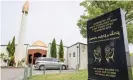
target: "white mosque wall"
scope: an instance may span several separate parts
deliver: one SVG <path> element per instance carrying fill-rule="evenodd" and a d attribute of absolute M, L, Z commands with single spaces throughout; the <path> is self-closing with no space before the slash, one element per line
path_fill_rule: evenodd
<path fill-rule="evenodd" d="M 68 48 L 68 68 L 71 69 L 76 69 L 77 63 L 78 65 L 79 60 L 78 55 L 79 57 L 79 44 L 75 44 L 73 45 Z M 78 49 L 77 47 L 78 45 Z"/>
<path fill-rule="evenodd" d="M 40 46 L 31 46 L 27 48 L 30 49 L 38 49 L 47 50 L 47 48 Z"/>
<path fill-rule="evenodd" d="M 64 63 L 68 65 L 68 55 L 67 57 L 68 52 L 68 48 L 66 47 L 64 47 L 64 59 L 65 59 Z"/>
<path fill-rule="evenodd" d="M 79 65 L 80 69 L 87 69 L 88 60 L 87 57 L 88 57 L 87 54 L 87 45 L 85 44 L 80 44 L 80 67 Z"/>
<path fill-rule="evenodd" d="M 79 65 L 79 69 L 86 69 L 87 67 L 87 44 L 79 43 L 77 43 L 73 45 L 68 48 L 68 68 L 71 69 L 76 69 L 77 67 L 77 65 Z M 75 55 L 75 56 L 74 57 L 74 55 Z"/>

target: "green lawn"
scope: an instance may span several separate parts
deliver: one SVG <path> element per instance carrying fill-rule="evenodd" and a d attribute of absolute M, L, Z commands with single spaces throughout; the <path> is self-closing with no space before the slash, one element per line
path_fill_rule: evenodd
<path fill-rule="evenodd" d="M 67 73 L 63 73 L 59 74 L 61 73 L 57 74 L 49 74 L 43 75 L 31 76 L 33 77 L 28 80 L 87 80 L 87 74 L 88 76 L 87 70 L 82 70 L 79 72 Z"/>
<path fill-rule="evenodd" d="M 132 68 L 132 77 L 133 75 L 133 66 Z"/>
<path fill-rule="evenodd" d="M 28 80 L 87 80 L 87 75 L 88 77 L 87 73 L 88 75 L 87 70 L 80 70 L 82 71 L 72 73 L 68 73 L 56 74 L 51 74 L 41 75 L 33 76 Z M 133 72 L 133 69 L 132 67 L 132 71 Z M 132 72 L 132 75 L 133 75 L 133 73 Z"/>

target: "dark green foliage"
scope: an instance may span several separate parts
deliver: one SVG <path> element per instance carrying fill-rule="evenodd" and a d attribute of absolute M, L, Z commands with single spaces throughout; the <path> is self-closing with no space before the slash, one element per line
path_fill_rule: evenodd
<path fill-rule="evenodd" d="M 97 1 L 93 0 L 95 1 L 90 0 L 86 0 L 82 2 L 81 1 L 80 6 L 83 6 L 85 9 L 84 13 L 82 13 L 84 14 L 80 16 L 80 19 L 79 19 L 77 24 L 80 30 L 80 32 L 85 39 L 87 35 L 86 26 L 87 28 L 87 20 L 94 18 L 110 11 L 114 10 L 118 8 L 122 8 L 126 13 L 125 16 L 126 14 L 126 21 L 128 32 L 128 39 L 129 43 L 133 43 L 133 34 L 132 36 L 133 30 L 133 1 Z"/>
<path fill-rule="evenodd" d="M 56 43 L 55 38 L 54 38 L 51 45 L 50 52 L 51 53 L 51 57 L 56 58 L 57 58 L 57 54 Z"/>
<path fill-rule="evenodd" d="M 15 36 L 14 36 L 11 43 L 10 44 L 10 40 L 7 46 L 7 52 L 8 50 L 10 60 L 9 61 L 9 66 L 13 66 L 14 62 L 15 63 L 14 59 L 15 47 Z"/>
<path fill-rule="evenodd" d="M 5 55 L 5 54 L 1 52 L 0 57 L 0 59 L 4 61 L 5 62 L 7 62 L 8 58 L 7 59 L 7 55 Z"/>
<path fill-rule="evenodd" d="M 62 40 L 60 41 L 59 50 L 59 59 L 62 61 L 64 61 L 64 49 Z"/>
<path fill-rule="evenodd" d="M 133 56 L 133 53 L 130 53 L 130 56 Z"/>

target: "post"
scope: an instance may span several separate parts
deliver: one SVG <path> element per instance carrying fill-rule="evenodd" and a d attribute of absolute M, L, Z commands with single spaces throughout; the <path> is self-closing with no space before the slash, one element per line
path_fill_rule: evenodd
<path fill-rule="evenodd" d="M 30 64 L 30 78 L 32 75 L 32 64 Z"/>
<path fill-rule="evenodd" d="M 25 75 L 26 69 L 25 67 L 24 69 L 24 75 L 23 80 L 26 80 L 26 75 L 25 77 L 26 73 Z"/>
<path fill-rule="evenodd" d="M 44 64 L 44 68 L 43 72 L 45 75 L 46 66 Z"/>
<path fill-rule="evenodd" d="M 28 72 L 28 67 L 25 67 L 24 70 L 24 76 L 23 80 L 27 80 Z"/>
<path fill-rule="evenodd" d="M 28 74 L 28 67 L 26 67 L 26 80 L 27 80 Z"/>
<path fill-rule="evenodd" d="M 62 65 L 60 65 L 60 70 L 59 70 L 61 74 L 62 69 Z"/>

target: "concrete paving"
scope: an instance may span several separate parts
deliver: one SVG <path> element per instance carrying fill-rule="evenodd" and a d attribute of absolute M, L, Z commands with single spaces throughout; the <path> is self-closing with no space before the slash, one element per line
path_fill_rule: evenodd
<path fill-rule="evenodd" d="M 64 73 L 68 73 L 75 72 L 75 70 L 60 70 L 62 71 L 58 70 L 47 70 L 46 69 L 45 74 L 51 74 Z M 33 70 L 32 74 L 33 72 L 33 75 L 37 75 L 44 74 L 44 71 L 37 70 Z"/>
<path fill-rule="evenodd" d="M 23 78 L 24 72 L 24 68 L 1 68 L 1 80 L 22 80 Z"/>
<path fill-rule="evenodd" d="M 22 80 L 24 76 L 24 68 L 1 68 L 1 80 Z M 37 70 L 33 68 L 32 71 L 32 75 L 37 75 L 44 74 L 43 71 L 39 70 Z M 60 73 L 60 70 L 47 70 L 46 69 L 45 74 L 55 74 Z M 62 70 L 61 73 L 68 73 L 75 72 L 75 70 Z M 28 73 L 29 73 L 30 69 L 28 69 Z M 29 75 L 30 74 L 28 74 L 28 75 Z"/>

